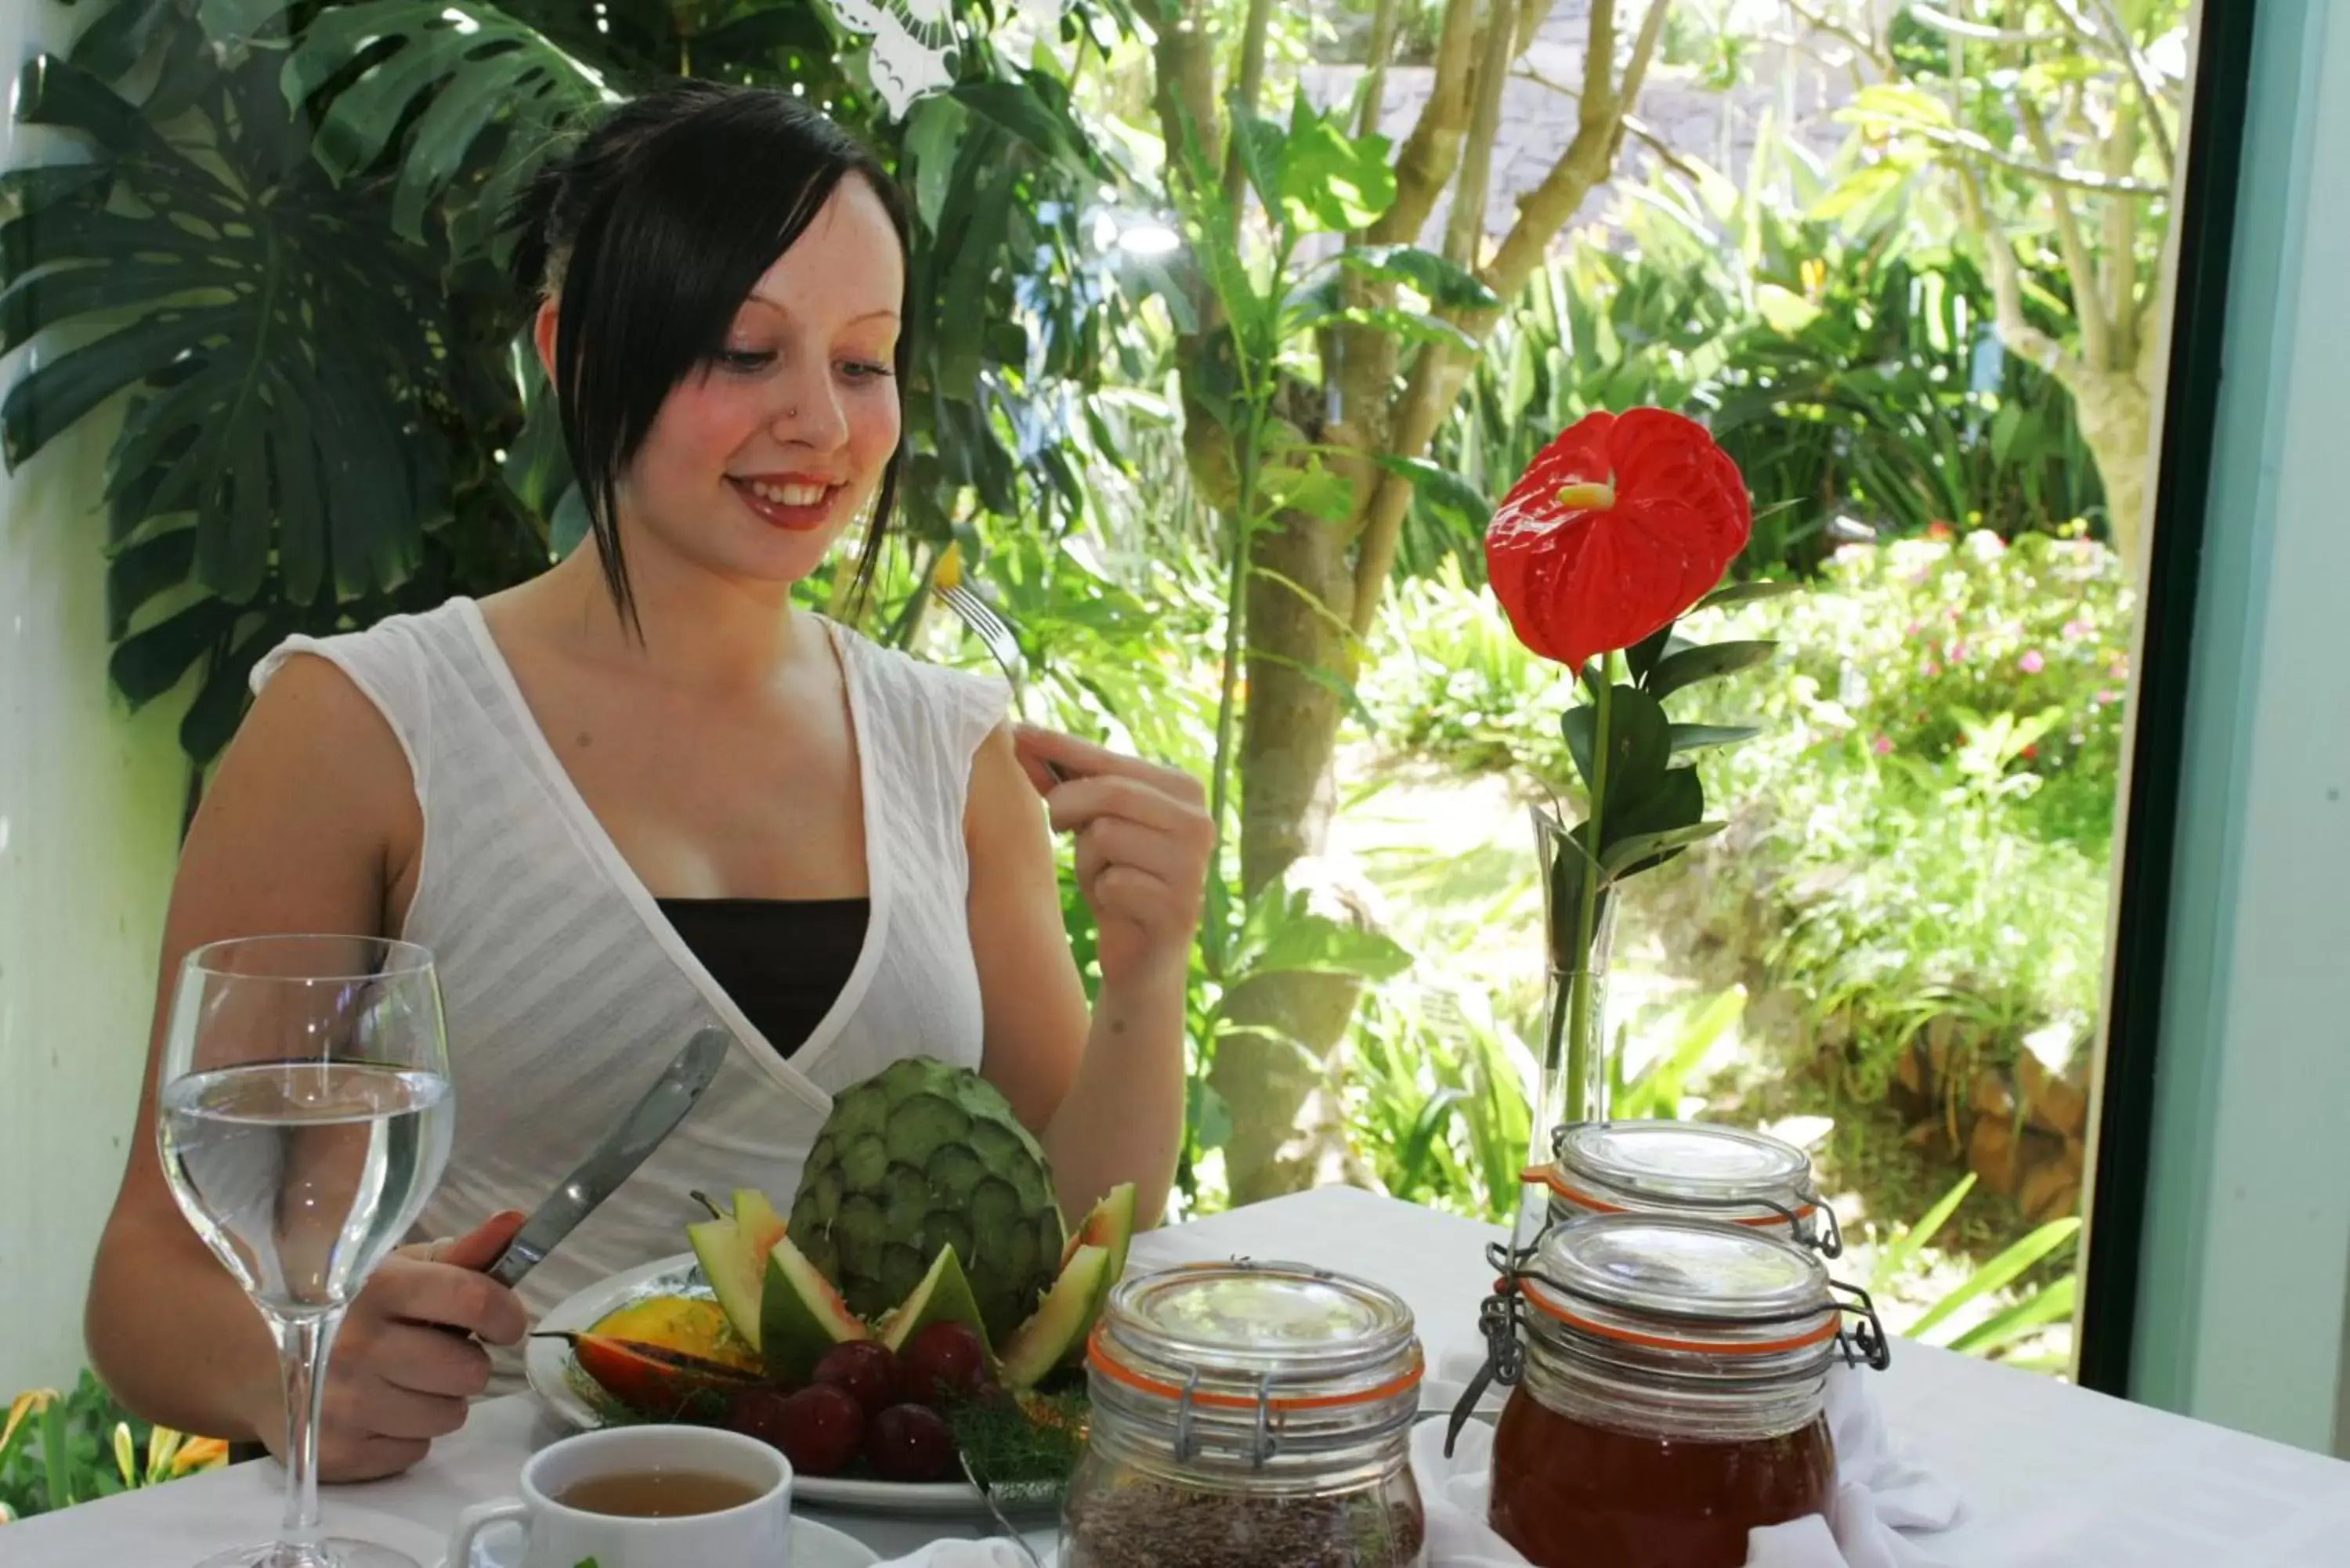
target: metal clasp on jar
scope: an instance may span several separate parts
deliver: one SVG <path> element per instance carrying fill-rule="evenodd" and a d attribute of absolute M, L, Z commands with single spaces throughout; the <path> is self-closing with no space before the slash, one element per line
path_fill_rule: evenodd
<path fill-rule="evenodd" d="M 1254 1408 L 1254 1428 L 1250 1454 L 1253 1471 L 1262 1471 L 1277 1452 L 1278 1440 L 1271 1423 L 1271 1375 L 1262 1375 L 1257 1378 Z M 1189 1463 L 1199 1455 L 1200 1448 L 1193 1426 L 1195 1400 L 1201 1377 L 1197 1370 L 1192 1371 L 1177 1400 L 1173 1453 L 1178 1463 Z"/>

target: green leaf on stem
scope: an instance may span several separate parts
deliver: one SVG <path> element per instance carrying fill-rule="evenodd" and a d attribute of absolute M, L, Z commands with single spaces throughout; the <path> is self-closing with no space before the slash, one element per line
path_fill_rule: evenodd
<path fill-rule="evenodd" d="M 1749 724 L 1731 725 L 1713 725 L 1676 722 L 1671 727 L 1671 749 L 1675 755 L 1692 751 L 1736 744 L 1756 737 L 1762 733 L 1761 726 Z"/>
<path fill-rule="evenodd" d="M 1634 800 L 1656 787 L 1670 762 L 1670 724 L 1659 702 L 1633 686 L 1618 684 L 1612 688 L 1609 700 L 1607 781 L 1603 820 L 1613 833 L 1612 816 L 1624 802 Z M 1563 715 L 1562 731 L 1568 749 L 1587 785 L 1594 782 L 1596 708 L 1579 705 Z"/>
<path fill-rule="evenodd" d="M 1721 833 L 1728 826 L 1725 821 L 1711 821 L 1663 831 L 1633 835 L 1621 839 L 1612 838 L 1601 857 L 1602 874 L 1612 878 L 1661 861 L 1667 852 L 1676 851 Z"/>
<path fill-rule="evenodd" d="M 1469 270 L 1441 255 L 1406 244 L 1351 247 L 1336 259 L 1347 269 L 1379 281 L 1408 285 L 1439 307 L 1498 309 L 1503 302 Z"/>
<path fill-rule="evenodd" d="M 1286 140 L 1279 125 L 1263 119 L 1236 95 L 1228 101 L 1234 151 L 1245 176 L 1268 213 L 1278 214 L 1286 178 Z"/>
<path fill-rule="evenodd" d="M 1195 1147 L 1201 1155 L 1222 1147 L 1229 1142 L 1232 1133 L 1232 1123 L 1229 1106 L 1222 1095 L 1203 1076 L 1193 1076 L 1190 1082 L 1188 1091 L 1187 1125 L 1192 1128 Z"/>
<path fill-rule="evenodd" d="M 1976 1298 L 2002 1290 L 2053 1252 L 2073 1241 L 2083 1226 L 2078 1216 L 2069 1216 L 2046 1223 L 1999 1254 L 1933 1305 L 1916 1321 L 1909 1332 L 1912 1337 L 1920 1337 Z"/>
<path fill-rule="evenodd" d="M 1699 601 L 1694 609 L 1721 607 L 1779 597 L 1801 591 L 1802 584 L 1772 580 L 1755 580 L 1730 585 L 1716 589 Z"/>
<path fill-rule="evenodd" d="M 1684 688 L 1763 663 L 1774 654 L 1778 643 L 1771 640 L 1737 640 L 1686 648 L 1661 659 L 1644 684 L 1650 695 L 1659 701 Z"/>
<path fill-rule="evenodd" d="M 1627 668 L 1636 684 L 1644 684 L 1649 673 L 1662 659 L 1674 649 L 1676 623 L 1669 622 L 1665 627 L 1625 650 Z M 1682 640 L 1679 647 L 1690 646 Z"/>
<path fill-rule="evenodd" d="M 1469 536 L 1482 536 L 1491 521 L 1494 504 L 1461 475 L 1423 459 L 1382 453 L 1375 459 L 1380 468 L 1409 480 L 1419 499 L 1442 520 Z"/>
<path fill-rule="evenodd" d="M 1315 909 L 1313 889 L 1276 882 L 1251 899 L 1233 966 L 1238 976 L 1250 977 L 1276 972 L 1343 974 L 1372 981 L 1387 981 L 1410 966 L 1412 954 L 1382 932 L 1335 918 Z"/>
<path fill-rule="evenodd" d="M 1278 181 L 1280 214 L 1294 231 L 1342 233 L 1369 226 L 1396 201 L 1399 186 L 1389 159 L 1390 143 L 1381 135 L 1349 138 L 1332 120 L 1310 107 L 1302 90 L 1295 96 Z"/>

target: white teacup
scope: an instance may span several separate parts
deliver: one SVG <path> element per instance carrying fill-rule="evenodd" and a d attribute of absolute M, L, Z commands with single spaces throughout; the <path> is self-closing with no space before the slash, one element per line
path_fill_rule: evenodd
<path fill-rule="evenodd" d="M 599 1568 L 736 1568 L 740 1563 L 787 1568 L 793 1470 L 784 1456 L 767 1444 L 731 1431 L 692 1427 L 649 1426 L 593 1431 L 565 1438 L 535 1454 L 520 1473 L 520 1497 L 478 1505 L 462 1514 L 450 1541 L 448 1568 L 470 1568 L 474 1540 L 492 1525 L 510 1521 L 521 1524 L 527 1539 L 516 1568 L 574 1568 L 591 1557 Z M 589 1511 L 560 1501 L 585 1482 L 650 1473 L 721 1479 L 753 1490 L 750 1500 L 721 1511 L 660 1517 Z"/>

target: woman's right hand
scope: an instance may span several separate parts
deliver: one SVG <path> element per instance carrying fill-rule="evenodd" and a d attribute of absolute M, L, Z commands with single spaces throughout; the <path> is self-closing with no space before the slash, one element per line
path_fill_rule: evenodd
<path fill-rule="evenodd" d="M 499 1257 L 525 1219 L 521 1212 L 506 1210 L 462 1238 L 400 1248 L 375 1272 L 348 1308 L 332 1348 L 318 1430 L 318 1475 L 325 1481 L 358 1481 L 399 1474 L 422 1459 L 433 1440 L 457 1431 L 464 1423 L 472 1398 L 487 1388 L 492 1363 L 484 1345 L 517 1345 L 527 1332 L 527 1317 L 515 1293 L 480 1272 Z M 253 1423 L 273 1453 L 282 1454 L 285 1428 L 281 1412 Z"/>

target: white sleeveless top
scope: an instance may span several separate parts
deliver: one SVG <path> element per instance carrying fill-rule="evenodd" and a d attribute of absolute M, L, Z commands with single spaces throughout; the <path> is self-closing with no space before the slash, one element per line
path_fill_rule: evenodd
<path fill-rule="evenodd" d="M 358 634 L 287 639 L 256 668 L 256 691 L 292 654 L 315 653 L 340 668 L 381 712 L 408 757 L 424 827 L 417 885 L 401 935 L 434 952 L 446 1012 L 457 1123 L 448 1170 L 421 1216 L 420 1235 L 459 1235 L 503 1208 L 534 1209 L 647 1088 L 696 1028 L 722 1023 L 735 1040 L 719 1075 L 677 1131 L 521 1283 L 532 1316 L 598 1280 L 687 1248 L 684 1225 L 705 1215 L 689 1193 L 757 1187 L 787 1210 L 804 1160 L 837 1091 L 913 1054 L 978 1067 L 983 1045 L 981 994 L 968 929 L 964 803 L 973 753 L 1008 710 L 1004 683 L 920 662 L 826 621 L 844 670 L 861 783 L 871 904 L 863 949 L 839 997 L 789 1059 L 778 1055 L 689 950 L 588 808 L 536 724 L 474 601 L 461 597 L 424 615 L 395 617 Z"/>

